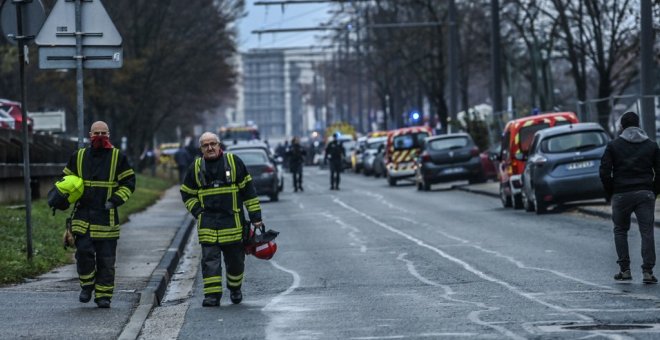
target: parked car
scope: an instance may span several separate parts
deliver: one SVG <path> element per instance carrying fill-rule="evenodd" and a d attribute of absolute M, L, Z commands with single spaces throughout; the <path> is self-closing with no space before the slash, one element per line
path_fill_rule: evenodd
<path fill-rule="evenodd" d="M 461 180 L 467 180 L 471 183 L 483 182 L 484 180 L 479 150 L 470 135 L 466 133 L 451 134 L 434 136 L 425 139 L 421 154 L 418 157 L 415 175 L 415 180 L 418 190 L 430 190 L 432 184 Z"/>
<path fill-rule="evenodd" d="M 263 150 L 267 155 L 269 159 L 275 166 L 277 175 L 278 183 L 278 191 L 282 191 L 284 187 L 284 170 L 282 164 L 284 160 L 280 157 L 276 157 L 275 155 L 268 145 L 264 143 L 256 141 L 251 141 L 253 142 L 246 143 L 227 146 L 227 151 L 234 153 L 239 150 L 243 150 L 256 149 Z"/>
<path fill-rule="evenodd" d="M 12 101 L 4 99 L 0 99 L 0 111 L 3 111 L 9 115 L 14 121 L 14 129 L 17 130 L 22 131 L 23 127 L 23 119 L 21 105 L 19 102 Z M 28 130 L 30 133 L 33 132 L 33 119 L 28 117 Z"/>
<path fill-rule="evenodd" d="M 481 153 L 480 152 L 480 156 L 481 162 L 483 175 L 486 180 L 497 180 L 497 171 L 498 165 L 497 156 L 500 152 L 501 148 L 501 144 L 496 144 Z"/>
<path fill-rule="evenodd" d="M 382 154 L 384 150 L 384 146 L 387 140 L 386 136 L 382 137 L 368 138 L 365 144 L 364 151 L 362 154 L 363 162 L 363 173 L 368 176 L 374 174 L 375 174 L 375 169 L 378 165 L 376 163 L 377 158 L 382 162 Z M 379 153 L 381 154 L 379 158 Z"/>
<path fill-rule="evenodd" d="M 416 166 L 415 160 L 425 139 L 432 135 L 432 129 L 425 126 L 416 126 L 397 129 L 388 132 L 387 143 L 385 149 L 385 161 L 386 165 L 385 170 L 389 186 L 395 186 L 398 180 L 414 177 Z"/>
<path fill-rule="evenodd" d="M 268 195 L 271 201 L 278 201 L 279 195 L 279 180 L 276 166 L 268 155 L 264 150 L 255 148 L 239 148 L 229 151 L 241 159 L 246 166 L 248 171 L 252 177 L 252 181 L 258 195 Z"/>
<path fill-rule="evenodd" d="M 359 173 L 363 168 L 363 154 L 365 150 L 366 146 L 367 137 L 363 136 L 358 138 L 354 149 L 351 153 L 351 167 L 354 173 Z"/>
<path fill-rule="evenodd" d="M 501 151 L 498 158 L 499 164 L 498 168 L 499 190 L 501 201 L 504 207 L 513 207 L 518 210 L 523 207 L 521 193 L 522 185 L 522 175 L 531 142 L 534 135 L 537 131 L 547 128 L 556 126 L 572 124 L 578 122 L 577 116 L 571 112 L 557 112 L 530 116 L 517 119 L 508 122 L 504 128 L 501 146 Z"/>
<path fill-rule="evenodd" d="M 0 128 L 5 129 L 9 129 L 14 130 L 15 128 L 15 121 L 13 117 L 7 112 L 1 109 L 0 110 Z"/>
<path fill-rule="evenodd" d="M 610 137 L 598 123 L 579 123 L 566 126 L 553 127 L 537 132 L 532 142 L 523 175 L 522 201 L 526 211 L 535 211 L 540 214 L 545 212 L 550 205 L 582 200 L 605 199 L 606 195 L 599 177 L 600 161 Z"/>

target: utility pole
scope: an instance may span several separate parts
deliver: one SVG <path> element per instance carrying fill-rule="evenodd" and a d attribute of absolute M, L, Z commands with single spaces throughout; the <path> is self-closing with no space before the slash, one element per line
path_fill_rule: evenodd
<path fill-rule="evenodd" d="M 653 56 L 654 34 L 652 24 L 652 7 L 651 0 L 641 0 L 641 9 L 640 7 L 641 18 L 641 112 L 642 125 L 649 138 L 654 141 L 656 140 L 656 122 L 653 93 L 653 81 L 654 73 Z"/>
<path fill-rule="evenodd" d="M 493 112 L 493 119 L 503 112 L 501 78 L 501 63 L 500 58 L 501 54 L 500 49 L 500 33 L 499 0 L 491 0 L 491 60 L 492 82 Z M 499 124 L 495 125 L 499 128 Z"/>
<path fill-rule="evenodd" d="M 455 0 L 449 0 L 449 52 L 448 50 L 449 57 L 449 72 L 450 91 L 449 112 L 452 122 L 455 122 L 457 118 L 457 91 L 458 93 L 457 84 L 457 44 L 457 17 Z M 450 133 L 451 131 L 451 122 L 448 126 Z"/>

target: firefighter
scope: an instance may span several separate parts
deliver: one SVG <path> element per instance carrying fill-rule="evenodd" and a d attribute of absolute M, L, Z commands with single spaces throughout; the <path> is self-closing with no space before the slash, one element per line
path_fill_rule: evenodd
<path fill-rule="evenodd" d="M 203 156 L 195 160 L 188 170 L 180 190 L 183 201 L 188 211 L 196 218 L 199 241 L 202 247 L 202 268 L 204 297 L 202 305 L 206 307 L 219 306 L 222 293 L 222 258 L 223 254 L 226 268 L 226 286 L 229 290 L 232 303 L 237 304 L 242 301 L 241 287 L 243 280 L 245 253 L 243 242 L 244 232 L 249 225 L 245 218 L 243 206 L 247 209 L 250 222 L 256 227 L 261 227 L 261 208 L 251 177 L 241 159 L 233 154 L 221 150 L 219 136 L 210 132 L 206 132 L 200 136 L 199 142 Z"/>
<path fill-rule="evenodd" d="M 85 187 L 81 198 L 75 203 L 71 220 L 71 229 L 75 238 L 77 270 L 81 287 L 79 301 L 83 303 L 89 302 L 94 291 L 95 302 L 99 308 L 110 308 L 114 287 L 117 240 L 120 233 L 119 217 L 117 208 L 128 200 L 135 188 L 135 174 L 125 155 L 112 145 L 109 140 L 110 133 L 106 122 L 98 121 L 92 124 L 89 134 L 91 146 L 75 151 L 63 171 L 65 176 L 73 175 L 82 178 Z"/>
<path fill-rule="evenodd" d="M 298 137 L 293 137 L 291 143 L 291 148 L 285 153 L 288 157 L 289 161 L 289 168 L 293 178 L 294 192 L 300 191 L 304 191 L 302 184 L 303 166 L 306 155 L 306 151 L 300 144 Z"/>
<path fill-rule="evenodd" d="M 343 161 L 345 157 L 345 151 L 343 147 L 339 141 L 339 133 L 334 133 L 332 141 L 326 146 L 325 153 L 325 161 L 327 162 L 329 158 L 330 176 L 330 183 L 331 185 L 330 190 L 339 190 L 340 176 L 342 169 L 343 165 Z"/>

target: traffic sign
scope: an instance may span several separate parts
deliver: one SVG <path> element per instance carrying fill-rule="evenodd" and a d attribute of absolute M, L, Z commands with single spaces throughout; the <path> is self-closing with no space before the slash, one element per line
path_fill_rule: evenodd
<path fill-rule="evenodd" d="M 5 0 L 0 11 L 0 23 L 3 34 L 11 44 L 17 45 L 17 40 L 13 38 L 17 35 L 18 27 L 17 23 L 16 6 L 22 6 L 22 20 L 23 28 L 22 32 L 23 36 L 36 36 L 43 24 L 46 18 L 44 6 L 41 0 L 32 0 L 28 2 L 26 1 L 22 4 L 12 2 L 12 0 Z"/>
<path fill-rule="evenodd" d="M 86 0 L 82 2 L 81 10 L 82 22 L 82 46 L 118 46 L 122 44 L 122 38 L 100 0 Z M 76 46 L 75 7 L 75 1 L 57 0 L 52 10 L 36 38 L 36 44 L 40 46 Z"/>
<path fill-rule="evenodd" d="M 123 50 L 121 46 L 87 46 L 83 48 L 83 68 L 88 69 L 104 69 L 121 68 L 123 64 Z M 51 47 L 41 46 L 39 49 L 39 69 L 76 69 L 76 50 L 75 46 L 59 46 Z"/>

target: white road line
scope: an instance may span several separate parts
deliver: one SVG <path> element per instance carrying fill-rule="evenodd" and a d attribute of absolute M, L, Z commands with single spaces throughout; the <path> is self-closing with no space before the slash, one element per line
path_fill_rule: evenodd
<path fill-rule="evenodd" d="M 493 329 L 504 335 L 514 339 L 526 339 L 523 337 L 519 336 L 507 329 L 484 321 L 480 319 L 480 314 L 483 312 L 490 312 L 500 309 L 496 307 L 490 307 L 483 303 L 463 300 L 450 297 L 455 293 L 450 286 L 441 284 L 427 279 L 417 272 L 412 261 L 405 259 L 406 253 L 402 253 L 397 258 L 397 259 L 405 262 L 410 273 L 419 280 L 424 283 L 433 286 L 442 288 L 444 291 L 443 298 L 447 300 L 457 302 L 463 305 L 468 304 L 476 306 L 483 310 L 477 311 L 473 311 L 468 314 L 468 319 L 474 323 Z"/>
<path fill-rule="evenodd" d="M 520 296 L 537 303 L 562 313 L 573 314 L 580 319 L 584 321 L 594 321 L 591 317 L 570 311 L 565 308 L 542 300 L 518 288 L 507 282 L 491 276 L 475 268 L 475 267 L 461 259 L 450 255 L 445 252 L 393 227 L 349 206 L 338 198 L 333 201 L 346 209 L 364 217 L 364 218 L 381 227 L 405 238 L 421 247 L 426 248 L 436 253 L 442 257 L 460 266 L 464 269 L 485 280 L 495 283 Z"/>
<path fill-rule="evenodd" d="M 323 212 L 325 213 L 320 214 L 329 219 L 334 220 L 334 222 L 340 225 L 342 229 L 346 229 L 350 230 L 348 235 L 354 242 L 351 243 L 352 246 L 359 246 L 360 252 L 365 253 L 367 252 L 366 242 L 361 238 L 357 235 L 362 232 L 356 227 L 348 224 L 343 221 L 338 217 L 328 212 Z"/>
<path fill-rule="evenodd" d="M 300 277 L 298 273 L 292 270 L 287 269 L 281 266 L 275 261 L 270 260 L 270 263 L 277 269 L 285 272 L 293 276 L 293 281 L 292 285 L 287 288 L 286 290 L 275 297 L 265 306 L 261 310 L 265 312 L 272 311 L 276 311 L 278 310 L 276 306 L 280 301 L 284 299 L 284 297 L 292 292 L 299 287 L 300 283 Z"/>

